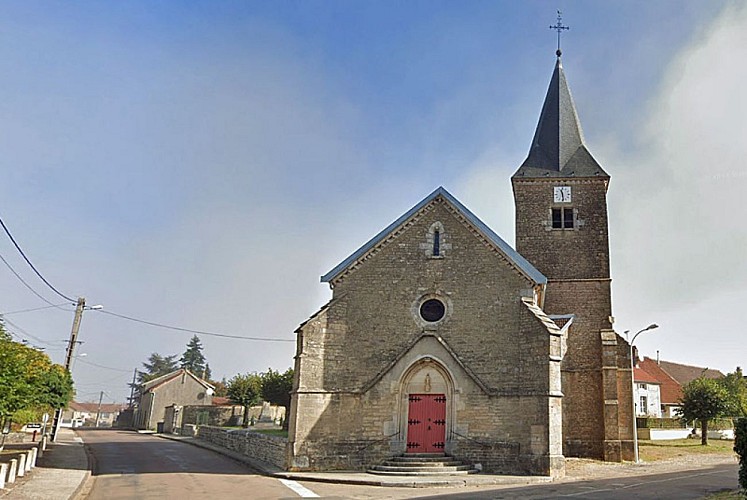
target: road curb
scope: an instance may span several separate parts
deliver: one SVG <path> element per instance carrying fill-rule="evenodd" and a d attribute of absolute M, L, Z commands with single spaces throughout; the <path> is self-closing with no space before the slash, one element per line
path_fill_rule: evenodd
<path fill-rule="evenodd" d="M 375 476 L 370 478 L 354 477 L 346 477 L 346 474 L 353 473 L 361 475 L 365 472 L 349 472 L 331 473 L 334 477 L 318 475 L 311 473 L 295 473 L 282 470 L 277 467 L 216 445 L 191 437 L 187 437 L 165 434 L 153 434 L 161 438 L 185 443 L 221 454 L 246 465 L 265 476 L 298 481 L 314 482 L 334 484 L 387 487 L 414 488 L 443 487 L 457 487 L 491 485 L 512 485 L 516 486 L 551 483 L 553 478 L 542 476 L 504 476 L 476 475 L 468 479 L 464 478 L 422 477 L 417 480 L 405 477 L 383 479 Z"/>
<path fill-rule="evenodd" d="M 280 469 L 242 454 L 200 440 L 196 438 L 178 436 L 166 434 L 153 434 L 153 436 L 165 439 L 184 443 L 212 451 L 218 453 L 248 466 L 263 475 L 271 476 L 279 472 Z"/>
<path fill-rule="evenodd" d="M 88 445 L 76 431 L 73 431 L 78 438 L 80 439 L 86 456 L 87 466 L 87 470 L 82 480 L 70 497 L 71 500 L 82 500 L 86 497 L 92 486 L 93 479 L 92 478 L 92 472 L 95 462 L 95 458 L 91 452 Z"/>

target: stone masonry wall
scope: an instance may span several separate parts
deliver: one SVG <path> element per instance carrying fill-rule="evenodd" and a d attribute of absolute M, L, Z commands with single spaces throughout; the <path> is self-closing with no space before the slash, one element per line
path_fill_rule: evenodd
<path fill-rule="evenodd" d="M 513 178 L 516 213 L 516 250 L 549 279 L 596 279 L 610 276 L 608 225 L 606 194 L 608 179 L 603 178 L 587 179 L 527 179 Z M 551 227 L 551 208 L 572 208 L 576 212 L 577 224 L 573 230 L 555 229 Z M 573 203 L 554 203 L 552 189 L 556 186 L 571 186 Z"/>
<path fill-rule="evenodd" d="M 454 379 L 445 390 L 448 401 L 445 452 L 482 463 L 485 470 L 507 473 L 549 474 L 549 462 L 559 465 L 550 452 L 551 437 L 560 435 L 559 419 L 550 419 L 551 401 L 560 395 L 550 396 L 550 334 L 521 301 L 521 297 L 531 295 L 534 284 L 464 224 L 445 202 L 437 200 L 358 267 L 334 282 L 334 297 L 328 306 L 300 328 L 296 365 L 298 376 L 293 398 L 289 433 L 291 470 L 364 469 L 407 450 L 407 389 L 403 385 L 409 369 L 430 358 Z M 424 324 L 417 311 L 424 299 L 437 297 L 447 305 L 445 319 L 435 324 Z M 428 253 L 428 228 L 441 222 L 442 254 L 436 258 Z"/>
<path fill-rule="evenodd" d="M 183 408 L 182 424 L 189 424 L 207 425 L 218 426 L 237 426 L 241 424 L 243 413 L 243 407 L 239 406 L 216 406 L 190 405 Z"/>
<path fill-rule="evenodd" d="M 276 466 L 282 469 L 286 469 L 286 457 L 287 439 L 282 437 L 267 435 L 247 430 L 235 430 L 203 425 L 199 427 L 196 437 L 200 439 Z"/>
<path fill-rule="evenodd" d="M 608 225 L 606 192 L 609 178 L 581 179 L 529 179 L 513 178 L 516 212 L 516 249 L 547 276 L 549 281 L 543 308 L 547 314 L 575 314 L 567 341 L 567 352 L 562 365 L 564 455 L 589 457 L 616 461 L 632 457 L 632 433 L 630 375 L 627 343 L 612 332 Z M 553 207 L 575 209 L 578 225 L 572 230 L 554 230 L 549 223 Z M 571 186 L 573 203 L 553 203 L 553 186 Z"/>
<path fill-rule="evenodd" d="M 532 284 L 452 214 L 444 201 L 428 207 L 424 214 L 355 270 L 335 281 L 334 297 L 337 302 L 329 307 L 327 330 L 323 339 L 324 344 L 323 383 L 323 389 L 342 390 L 360 389 L 380 372 L 422 332 L 425 326 L 419 318 L 418 309 L 420 302 L 427 297 L 439 297 L 448 305 L 445 319 L 435 326 L 435 330 L 489 387 L 519 391 L 538 381 L 515 368 L 529 354 L 517 344 L 523 340 L 516 321 L 523 307 L 520 300 L 522 293 L 531 293 Z M 428 227 L 437 222 L 443 223 L 441 258 L 431 258 L 423 247 L 427 241 Z"/>

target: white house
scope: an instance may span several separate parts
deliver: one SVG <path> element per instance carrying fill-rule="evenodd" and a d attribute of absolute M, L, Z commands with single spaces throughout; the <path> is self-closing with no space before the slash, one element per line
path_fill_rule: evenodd
<path fill-rule="evenodd" d="M 655 377 L 639 367 L 635 367 L 634 374 L 634 384 L 635 388 L 634 397 L 636 416 L 645 416 L 658 418 L 662 418 L 661 405 L 661 395 L 660 384 Z"/>

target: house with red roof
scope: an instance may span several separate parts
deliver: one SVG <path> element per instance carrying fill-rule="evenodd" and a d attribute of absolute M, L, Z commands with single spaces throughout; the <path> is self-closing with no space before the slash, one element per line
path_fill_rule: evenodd
<path fill-rule="evenodd" d="M 660 383 L 660 390 L 662 417 L 669 418 L 679 417 L 676 411 L 681 405 L 680 401 L 683 395 L 682 386 L 701 376 L 715 379 L 724 377 L 723 373 L 717 370 L 665 361 L 655 360 L 645 356 L 638 364 L 640 368 Z"/>
<path fill-rule="evenodd" d="M 660 382 L 655 377 L 639 367 L 635 367 L 634 372 L 634 400 L 636 416 L 661 418 L 662 414 Z"/>
<path fill-rule="evenodd" d="M 104 403 L 100 404 L 95 402 L 81 402 L 71 401 L 63 412 L 60 424 L 63 427 L 76 427 L 87 426 L 112 427 L 118 416 L 127 406 L 121 403 Z"/>

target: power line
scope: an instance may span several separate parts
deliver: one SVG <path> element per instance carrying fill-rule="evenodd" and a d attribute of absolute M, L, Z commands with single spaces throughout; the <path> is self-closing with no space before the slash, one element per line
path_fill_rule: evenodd
<path fill-rule="evenodd" d="M 217 337 L 244 340 L 274 342 L 295 342 L 295 339 L 279 339 L 243 336 L 220 333 L 196 330 L 168 325 L 144 320 L 116 313 L 106 310 L 100 310 L 97 312 L 106 314 L 130 321 L 157 327 L 184 332 Z"/>
<path fill-rule="evenodd" d="M 14 269 L 1 254 L 0 259 L 16 277 L 19 281 L 35 295 L 51 307 L 58 307 L 41 295 L 24 280 Z"/>
<path fill-rule="evenodd" d="M 19 343 L 27 347 L 33 348 L 38 351 L 60 350 L 62 349 L 56 349 L 53 347 L 45 347 L 33 344 L 25 337 L 29 337 L 29 335 L 22 335 L 9 328 L 6 327 L 5 331 L 7 331 L 11 336 L 11 338 L 17 338 Z M 37 338 L 37 342 L 40 342 Z"/>
<path fill-rule="evenodd" d="M 51 283 L 47 281 L 44 277 L 36 268 L 25 254 L 14 238 L 5 224 L 0 217 L 0 224 L 11 241 L 15 247 L 27 263 L 40 279 L 53 291 L 58 295 L 66 300 L 70 301 L 71 303 L 75 303 L 75 300 L 63 294 L 54 287 Z"/>
<path fill-rule="evenodd" d="M 10 325 L 15 329 L 23 334 L 28 337 L 36 341 L 51 347 L 53 351 L 54 350 L 63 350 L 59 348 L 53 343 L 31 334 L 17 324 L 12 321 L 5 318 L 4 321 Z M 20 339 L 21 337 L 17 333 L 16 334 Z"/>
<path fill-rule="evenodd" d="M 84 363 L 85 364 L 100 368 L 129 374 L 131 370 L 125 370 L 106 366 L 95 363 L 82 359 L 78 357 L 77 359 L 76 357 L 76 362 Z"/>
<path fill-rule="evenodd" d="M 38 311 L 53 308 L 57 308 L 63 310 L 65 310 L 61 308 L 68 303 L 62 303 L 60 304 L 52 304 L 45 306 L 34 308 L 19 310 L 7 312 L 0 312 L 0 316 L 5 316 L 15 314 Z M 2 259 L 2 256 L 0 256 L 0 259 Z"/>
<path fill-rule="evenodd" d="M 105 386 L 110 383 L 115 381 L 119 381 L 123 380 L 124 375 L 118 374 L 111 378 L 106 380 L 87 383 L 84 384 L 75 382 L 76 389 L 80 388 L 99 387 Z M 129 376 L 128 379 L 129 381 Z"/>

